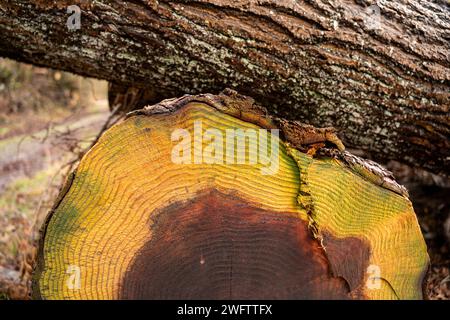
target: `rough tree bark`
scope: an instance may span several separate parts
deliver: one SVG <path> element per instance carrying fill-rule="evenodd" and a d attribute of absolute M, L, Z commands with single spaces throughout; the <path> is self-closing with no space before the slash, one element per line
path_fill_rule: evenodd
<path fill-rule="evenodd" d="M 450 4 L 442 0 L 414 0 L 378 1 L 379 20 L 366 9 L 376 1 L 315 0 L 295 1 L 255 0 L 151 1 L 121 1 L 117 0 L 81 1 L 14 0 L 0 2 L 0 55 L 29 63 L 66 70 L 82 75 L 106 79 L 117 84 L 151 88 L 155 93 L 155 100 L 187 93 L 216 92 L 228 86 L 253 97 L 275 114 L 308 122 L 317 126 L 336 126 L 347 145 L 364 149 L 377 159 L 395 159 L 439 173 L 450 175 Z M 69 16 L 66 7 L 78 3 L 81 8 L 81 29 L 70 32 L 65 24 Z"/>

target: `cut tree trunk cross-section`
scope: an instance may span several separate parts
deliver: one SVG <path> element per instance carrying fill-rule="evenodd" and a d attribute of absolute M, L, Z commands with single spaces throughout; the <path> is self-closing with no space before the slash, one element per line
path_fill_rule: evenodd
<path fill-rule="evenodd" d="M 250 99 L 228 90 L 219 95 L 189 96 L 168 100 L 133 113 L 107 131 L 84 157 L 62 192 L 43 229 L 33 287 L 34 297 L 47 299 L 422 299 L 422 286 L 429 262 L 425 244 L 410 201 L 406 195 L 381 186 L 332 153 L 341 153 L 338 141 L 326 138 L 314 157 L 293 147 L 307 140 L 301 135 L 286 136 L 288 124 L 279 132 L 274 118 Z M 305 126 L 314 134 L 325 132 Z M 309 139 L 314 147 L 318 139 Z"/>

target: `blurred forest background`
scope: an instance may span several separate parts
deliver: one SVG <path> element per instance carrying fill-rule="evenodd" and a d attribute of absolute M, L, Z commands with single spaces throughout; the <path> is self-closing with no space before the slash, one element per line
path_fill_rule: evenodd
<path fill-rule="evenodd" d="M 24 299 L 28 297 L 35 247 L 39 234 L 38 230 L 51 207 L 66 176 L 86 149 L 95 139 L 109 117 L 106 82 L 77 76 L 68 73 L 22 64 L 5 59 L 0 59 L 0 299 Z M 426 289 L 429 299 L 450 299 L 450 180 L 418 169 L 413 169 L 395 162 L 385 164 L 394 174 L 398 180 L 408 188 L 428 247 L 432 265 Z"/>
<path fill-rule="evenodd" d="M 107 82 L 79 77 L 68 73 L 41 68 L 0 58 L 0 299 L 18 298 L 23 299 L 28 295 L 36 242 L 38 238 L 40 226 L 51 207 L 66 176 L 78 159 L 81 154 L 95 139 L 109 115 L 107 99 Z"/>

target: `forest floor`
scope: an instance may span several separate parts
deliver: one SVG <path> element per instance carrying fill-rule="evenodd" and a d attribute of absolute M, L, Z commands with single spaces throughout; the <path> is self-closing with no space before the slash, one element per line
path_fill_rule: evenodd
<path fill-rule="evenodd" d="M 25 117 L 18 115 L 11 115 L 7 121 L 8 125 L 2 126 L 4 134 L 0 134 L 0 298 L 26 298 L 29 291 L 30 278 L 35 251 L 35 247 L 39 232 L 39 227 L 53 203 L 72 162 L 77 159 L 79 153 L 89 146 L 96 137 L 109 115 L 107 100 L 100 100 L 89 110 L 80 110 L 74 113 L 59 112 L 59 114 L 52 113 L 50 119 L 41 113 L 39 117 Z"/>

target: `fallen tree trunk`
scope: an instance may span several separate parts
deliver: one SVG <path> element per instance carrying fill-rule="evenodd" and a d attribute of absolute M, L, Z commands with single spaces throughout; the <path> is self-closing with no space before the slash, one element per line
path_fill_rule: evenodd
<path fill-rule="evenodd" d="M 48 299 L 355 299 L 422 299 L 422 285 L 429 263 L 425 244 L 407 192 L 381 174 L 365 173 L 363 169 L 375 166 L 345 152 L 332 130 L 315 128 L 271 117 L 249 98 L 227 91 L 220 95 L 187 96 L 166 101 L 133 113 L 127 119 L 108 130 L 85 156 L 62 192 L 43 229 L 33 286 L 33 297 Z"/>
<path fill-rule="evenodd" d="M 147 88 L 156 101 L 186 93 L 217 92 L 228 86 L 254 97 L 272 113 L 320 126 L 336 125 L 348 145 L 366 150 L 376 159 L 394 159 L 438 173 L 450 174 L 450 62 L 450 5 L 444 0 L 403 0 L 378 2 L 378 6 L 368 8 L 372 1 L 257 1 L 253 0 L 233 1 L 212 0 L 196 1 L 46 1 L 13 0 L 0 2 L 0 55 L 43 66 L 66 70 L 82 75 L 106 79 L 120 85 Z M 65 9 L 76 2 L 81 6 L 81 29 L 70 32 L 65 24 L 70 16 Z"/>

